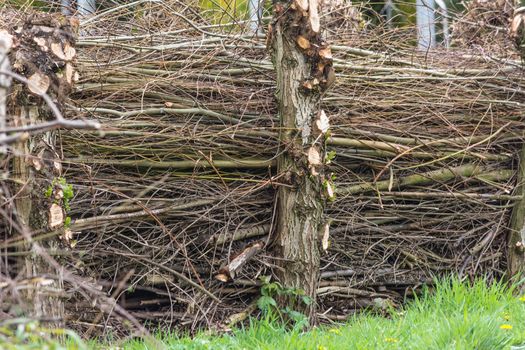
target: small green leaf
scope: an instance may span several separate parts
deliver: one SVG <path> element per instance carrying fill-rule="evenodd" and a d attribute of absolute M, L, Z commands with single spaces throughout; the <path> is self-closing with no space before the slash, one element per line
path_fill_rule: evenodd
<path fill-rule="evenodd" d="M 44 192 L 45 197 L 50 198 L 52 194 L 53 190 L 53 188 L 51 184 L 50 186 L 48 186 Z"/>
<path fill-rule="evenodd" d="M 302 299 L 303 303 L 307 305 L 311 305 L 313 302 L 312 298 L 308 296 L 304 295 L 303 294 Z"/>
<path fill-rule="evenodd" d="M 269 284 L 271 279 L 271 276 L 265 275 L 266 276 L 261 276 L 260 279 L 263 285 Z"/>
<path fill-rule="evenodd" d="M 66 199 L 68 200 L 73 198 L 74 194 L 73 188 L 72 185 L 68 184 L 64 185 L 62 185 L 62 189 L 64 194 L 64 199 Z"/>
<path fill-rule="evenodd" d="M 70 210 L 69 200 L 65 198 L 63 200 L 63 206 L 66 212 L 69 212 Z"/>
<path fill-rule="evenodd" d="M 297 311 L 287 308 L 286 307 L 286 312 L 291 319 L 295 321 L 301 320 L 305 315 Z"/>
<path fill-rule="evenodd" d="M 263 311 L 268 311 L 273 305 L 273 307 L 277 307 L 277 304 L 274 298 L 267 296 L 262 296 L 258 299 L 257 304 L 258 308 Z"/>
<path fill-rule="evenodd" d="M 330 164 L 336 157 L 336 151 L 334 150 L 328 151 L 325 157 L 325 164 Z"/>
<path fill-rule="evenodd" d="M 275 282 L 271 283 L 269 283 L 269 284 L 265 286 L 268 294 L 269 295 L 279 294 L 280 295 L 282 291 L 282 288 L 279 283 Z"/>

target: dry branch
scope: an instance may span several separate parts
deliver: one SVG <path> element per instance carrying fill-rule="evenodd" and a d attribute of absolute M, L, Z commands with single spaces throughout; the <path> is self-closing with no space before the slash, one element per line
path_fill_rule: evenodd
<path fill-rule="evenodd" d="M 245 248 L 244 248 L 242 252 L 235 256 L 228 264 L 224 266 L 219 270 L 219 274 L 214 277 L 221 282 L 227 282 L 235 278 L 241 268 L 261 250 L 264 246 L 263 242 L 258 242 Z"/>

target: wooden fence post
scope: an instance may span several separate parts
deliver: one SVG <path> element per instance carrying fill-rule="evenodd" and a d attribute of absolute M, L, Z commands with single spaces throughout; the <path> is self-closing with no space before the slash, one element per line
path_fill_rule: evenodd
<path fill-rule="evenodd" d="M 54 127 L 39 133 L 33 134 L 13 145 L 11 149 L 13 154 L 11 168 L 13 183 L 17 184 L 14 192 L 15 219 L 25 242 L 20 248 L 19 273 L 30 282 L 29 287 L 24 294 L 26 311 L 29 317 L 49 322 L 56 326 L 60 326 L 63 320 L 64 308 L 63 297 L 63 269 L 53 262 L 46 251 L 58 248 L 58 236 L 64 233 L 71 190 L 62 176 L 62 169 L 60 153 L 57 149 L 57 133 Z M 28 15 L 18 31 L 12 33 L 17 43 L 10 55 L 14 74 L 21 76 L 22 84 L 15 84 L 9 97 L 8 110 L 13 120 L 11 129 L 27 130 L 36 125 L 49 124 L 49 120 L 58 118 L 43 101 L 42 96 L 49 96 L 58 107 L 64 103 L 75 79 L 73 63 L 76 53 L 74 48 L 76 24 L 61 15 L 43 14 Z M 36 240 L 39 235 L 48 236 L 52 234 L 51 238 Z"/>
<path fill-rule="evenodd" d="M 522 274 L 525 270 L 525 188 L 524 184 L 525 178 L 525 143 L 524 143 L 521 150 L 519 158 L 519 165 L 516 189 L 514 194 L 522 198 L 516 202 L 512 211 L 510 232 L 508 238 L 508 272 L 509 278 Z"/>
<path fill-rule="evenodd" d="M 525 183 L 525 143 L 524 141 L 519 156 L 519 163 L 517 180 L 515 191 L 515 195 L 520 196 L 520 200 L 516 201 L 512 213 L 510 226 L 510 231 L 508 236 L 507 271 L 509 279 L 523 277 L 523 272 L 525 272 Z M 514 40 L 516 47 L 522 58 L 525 58 L 524 52 L 525 35 L 524 37 L 525 19 L 525 14 L 522 7 L 525 3 L 525 0 L 515 0 L 515 8 L 516 8 L 510 28 L 510 36 Z"/>
<path fill-rule="evenodd" d="M 301 1 L 295 0 L 274 1 L 273 7 L 274 15 L 270 40 L 272 47 L 272 57 L 276 72 L 277 88 L 276 96 L 278 101 L 280 120 L 280 143 L 283 151 L 278 160 L 278 170 L 280 181 L 288 185 L 279 187 L 277 197 L 277 217 L 275 239 L 275 248 L 280 267 L 275 272 L 284 287 L 304 291 L 306 295 L 311 298 L 312 303 L 302 303 L 302 298 L 295 296 L 284 301 L 288 307 L 303 312 L 313 324 L 316 318 L 315 301 L 319 277 L 319 232 L 324 229 L 323 214 L 326 197 L 333 197 L 331 181 L 325 174 L 325 138 L 329 128 L 327 115 L 320 109 L 321 95 L 333 82 L 334 74 L 330 48 L 321 37 L 319 6 L 318 0 Z"/>

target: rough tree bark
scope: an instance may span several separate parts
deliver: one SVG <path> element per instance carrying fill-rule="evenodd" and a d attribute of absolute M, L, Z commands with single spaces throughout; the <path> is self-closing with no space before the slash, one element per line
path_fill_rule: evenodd
<path fill-rule="evenodd" d="M 514 194 L 522 198 L 515 203 L 512 212 L 510 230 L 508 237 L 508 254 L 507 258 L 508 262 L 507 273 L 509 278 L 517 277 L 522 278 L 525 271 L 525 142 L 519 155 L 519 164 L 517 182 Z M 525 25 L 525 10 L 522 6 L 525 4 L 525 0 L 515 0 L 515 10 L 510 28 L 510 36 L 514 41 L 514 43 L 522 59 L 525 59 Z"/>
<path fill-rule="evenodd" d="M 64 234 L 64 223 L 66 218 L 67 198 L 64 189 L 61 161 L 56 145 L 56 131 L 48 131 L 27 138 L 13 146 L 12 178 L 18 186 L 13 193 L 17 193 L 14 200 L 17 225 L 21 228 L 27 243 L 22 249 L 24 253 L 19 265 L 19 273 L 29 281 L 33 288 L 28 288 L 25 295 L 28 316 L 60 325 L 63 315 L 63 291 L 62 272 L 54 269 L 43 256 L 37 245 L 32 243 L 29 235 L 33 236 L 54 231 L 57 235 Z M 16 83 L 12 89 L 8 111 L 13 117 L 11 127 L 23 129 L 55 118 L 40 97 L 45 94 L 49 95 L 58 107 L 63 105 L 75 79 L 73 64 L 76 53 L 74 47 L 76 24 L 59 15 L 38 14 L 29 16 L 21 21 L 19 28 L 10 32 L 15 42 L 10 56 L 14 72 L 26 78 L 27 84 Z M 43 248 L 52 249 L 58 245 L 57 238 L 39 243 Z"/>
<path fill-rule="evenodd" d="M 4 74 L 0 74 L 0 130 L 5 130 L 7 125 L 7 98 L 10 86 L 11 86 L 11 77 Z M 0 72 L 5 71 L 10 71 L 10 62 L 8 56 L 8 52 L 10 51 L 12 44 L 12 36 L 4 30 L 0 30 Z M 5 132 L 0 132 L 0 160 L 5 155 L 7 148 L 3 141 L 4 141 L 7 136 Z"/>
<path fill-rule="evenodd" d="M 525 183 L 525 144 L 524 144 L 520 153 L 517 184 L 514 194 L 522 198 L 516 202 L 514 206 L 511 218 L 511 225 L 508 240 L 508 274 L 509 278 L 516 276 L 520 278 L 525 277 L 521 275 L 525 272 Z"/>
<path fill-rule="evenodd" d="M 278 265 L 275 274 L 284 287 L 303 290 L 305 294 L 315 300 L 319 276 L 319 259 L 318 236 L 320 230 L 324 230 L 323 213 L 325 198 L 333 196 L 333 185 L 324 172 L 325 157 L 324 152 L 325 136 L 328 131 L 328 118 L 320 108 L 322 93 L 333 83 L 334 75 L 330 47 L 320 38 L 319 5 L 317 0 L 273 1 L 273 20 L 269 33 L 268 42 L 272 50 L 272 57 L 277 75 L 277 96 L 280 118 L 280 139 L 282 152 L 278 160 L 279 181 L 288 185 L 279 187 L 277 195 L 277 216 L 274 246 Z M 308 305 L 301 302 L 301 298 L 291 298 L 284 301 L 287 305 L 306 314 L 311 322 L 315 322 L 315 302 Z"/>

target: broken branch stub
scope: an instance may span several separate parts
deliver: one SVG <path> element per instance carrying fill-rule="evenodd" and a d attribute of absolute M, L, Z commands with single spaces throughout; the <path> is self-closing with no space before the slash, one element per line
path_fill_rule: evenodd
<path fill-rule="evenodd" d="M 63 208 L 59 205 L 55 203 L 53 203 L 50 208 L 49 211 L 49 228 L 51 229 L 55 229 L 62 226 L 64 222 L 65 217 Z"/>
<path fill-rule="evenodd" d="M 264 246 L 263 242 L 258 242 L 243 249 L 243 251 L 236 256 L 226 265 L 221 268 L 215 278 L 222 282 L 227 282 L 233 279 L 246 263 L 252 259 Z"/>
<path fill-rule="evenodd" d="M 296 6 L 298 10 L 302 11 L 304 14 L 307 10 L 308 12 L 309 0 L 296 0 L 295 3 Z"/>
<path fill-rule="evenodd" d="M 327 133 L 330 127 L 329 119 L 324 110 L 321 110 L 321 111 L 318 118 L 315 122 L 316 129 L 317 129 L 319 133 L 326 134 Z"/>
<path fill-rule="evenodd" d="M 319 5 L 318 0 L 309 0 L 309 24 L 312 31 L 313 32 L 317 34 L 320 30 L 320 18 L 318 10 Z"/>
<path fill-rule="evenodd" d="M 306 0 L 303 5 L 296 1 L 289 7 L 288 25 L 294 28 L 295 40 L 297 46 L 302 52 L 311 68 L 311 72 L 310 76 L 304 79 L 301 84 L 304 92 L 309 93 L 320 90 L 322 92 L 328 89 L 335 82 L 335 72 L 333 66 L 333 57 L 331 49 L 327 42 L 322 39 L 320 33 L 320 22 L 319 9 L 320 5 L 318 0 L 308 0 L 308 6 L 306 6 Z M 274 4 L 274 12 L 281 16 L 285 10 L 281 3 Z M 269 27 L 273 29 L 268 35 L 269 40 L 275 35 L 274 31 L 274 26 Z"/>
<path fill-rule="evenodd" d="M 29 91 L 36 95 L 41 95 L 45 94 L 48 90 L 50 86 L 50 78 L 47 76 L 38 71 L 37 71 L 28 78 L 28 83 L 29 81 L 28 87 Z"/>
<path fill-rule="evenodd" d="M 72 61 L 76 54 L 76 50 L 68 43 L 64 43 L 63 48 L 61 43 L 57 42 L 53 42 L 52 44 L 51 42 L 51 50 L 55 56 L 64 61 Z"/>
<path fill-rule="evenodd" d="M 297 43 L 301 49 L 306 50 L 311 48 L 311 44 L 309 40 L 303 36 L 301 35 L 300 34 L 297 38 Z"/>
<path fill-rule="evenodd" d="M 0 30 L 0 55 L 4 55 L 8 53 L 13 45 L 13 36 L 10 34 L 5 30 Z"/>

